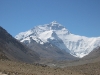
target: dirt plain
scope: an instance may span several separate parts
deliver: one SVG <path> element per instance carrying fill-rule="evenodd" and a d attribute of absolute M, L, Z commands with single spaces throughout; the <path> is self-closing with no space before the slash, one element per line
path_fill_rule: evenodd
<path fill-rule="evenodd" d="M 38 64 L 30 64 L 18 62 L 11 61 L 5 60 L 0 60 L 0 72 L 4 73 L 2 74 L 13 75 L 83 75 L 83 74 L 70 70 L 64 68 L 52 67 L 51 67 L 44 65 L 40 64 L 42 65 Z"/>

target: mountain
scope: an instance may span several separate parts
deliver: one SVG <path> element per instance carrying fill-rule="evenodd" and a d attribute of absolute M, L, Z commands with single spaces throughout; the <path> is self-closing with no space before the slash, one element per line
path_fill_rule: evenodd
<path fill-rule="evenodd" d="M 73 70 L 82 74 L 87 75 L 99 75 L 100 73 L 100 47 L 96 47 L 95 49 L 91 51 L 88 55 L 84 56 L 82 59 L 75 61 L 69 63 L 69 65 L 70 67 L 69 66 L 70 70 Z M 68 65 L 68 63 L 66 64 L 64 65 Z M 68 70 L 68 66 L 67 67 Z M 64 64 L 64 63 L 63 62 L 63 64 Z"/>
<path fill-rule="evenodd" d="M 97 47 L 87 55 L 81 59 L 85 60 L 92 60 L 94 62 L 100 61 L 100 47 Z"/>
<path fill-rule="evenodd" d="M 32 38 L 29 34 L 29 38 L 28 36 L 23 42 L 25 44 L 31 49 L 39 54 L 42 62 L 43 63 L 45 62 L 43 61 L 48 62 L 54 61 L 69 60 L 74 60 L 78 58 L 75 57 L 63 50 L 61 50 L 56 46 L 49 42 L 45 42 L 40 39 L 37 37 L 34 38 L 34 35 Z M 50 41 L 54 43 L 56 43 L 56 41 L 57 39 L 59 43 L 60 42 L 62 45 L 63 47 L 63 41 L 59 39 L 61 38 L 57 37 L 57 35 L 54 33 L 50 32 L 53 37 L 56 37 L 54 40 L 48 39 Z M 32 34 L 34 34 L 33 32 Z"/>
<path fill-rule="evenodd" d="M 41 61 L 41 62 L 46 64 L 48 62 L 53 63 L 57 61 L 68 60 L 74 60 L 78 58 L 76 58 L 70 54 L 64 51 L 61 51 L 58 47 L 54 46 L 50 43 L 46 43 L 42 44 L 42 45 L 38 43 L 34 40 L 31 39 L 30 44 L 25 44 L 34 51 L 38 53 L 40 55 Z"/>
<path fill-rule="evenodd" d="M 35 62 L 40 60 L 39 55 L 35 52 L 31 50 L 23 44 L 18 41 L 9 34 L 6 30 L 1 27 L 0 28 L 0 59 L 6 59 L 15 61 L 19 61 L 31 63 Z"/>
<path fill-rule="evenodd" d="M 89 54 L 92 50 L 98 46 L 100 46 L 100 37 L 90 37 L 90 38 L 88 37 L 77 35 L 70 33 L 70 31 L 60 24 L 58 22 L 54 21 L 49 24 L 46 24 L 37 26 L 32 29 L 29 30 L 25 32 L 22 32 L 15 36 L 15 38 L 19 40 L 21 42 L 25 43 L 26 45 L 30 45 L 30 43 L 32 39 L 38 43 L 42 45 L 46 44 L 44 43 L 49 43 L 53 45 L 54 46 L 58 47 L 61 51 L 66 51 L 64 52 L 69 53 L 74 56 L 77 57 L 81 58 Z"/>

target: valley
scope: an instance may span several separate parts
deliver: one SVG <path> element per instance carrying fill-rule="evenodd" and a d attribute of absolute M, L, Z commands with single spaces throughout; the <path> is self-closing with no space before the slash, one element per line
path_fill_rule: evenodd
<path fill-rule="evenodd" d="M 0 75 L 100 75 L 100 0 L 0 0 Z"/>
<path fill-rule="evenodd" d="M 66 29 L 63 26 L 56 22 L 52 22 L 52 23 L 40 26 L 38 26 L 26 32 L 19 33 L 15 38 L 7 32 L 4 28 L 0 27 L 0 75 L 100 75 L 100 71 L 99 73 L 100 67 L 100 37 L 90 38 L 72 34 Z"/>

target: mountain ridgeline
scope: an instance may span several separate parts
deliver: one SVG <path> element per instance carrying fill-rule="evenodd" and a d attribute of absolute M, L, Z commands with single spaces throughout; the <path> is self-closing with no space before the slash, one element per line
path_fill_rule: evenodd
<path fill-rule="evenodd" d="M 58 48 L 61 53 L 62 51 L 68 54 L 68 53 L 75 57 L 81 58 L 87 55 L 94 49 L 99 46 L 100 46 L 100 37 L 90 37 L 90 38 L 88 37 L 77 35 L 70 33 L 70 31 L 60 24 L 58 22 L 54 21 L 49 24 L 40 25 L 33 28 L 25 32 L 22 32 L 15 36 L 15 38 L 19 40 L 21 42 L 22 42 L 28 46 L 32 49 L 35 49 L 32 46 L 32 42 L 33 44 L 32 40 L 33 40 L 37 43 L 43 46 L 44 45 L 47 43 L 49 43 L 49 45 L 53 46 Z M 47 48 L 46 46 L 49 46 L 47 45 L 44 47 Z M 31 48 L 30 46 L 31 44 Z"/>
<path fill-rule="evenodd" d="M 10 35 L 6 30 L 1 27 L 0 28 L 0 59 L 5 59 L 17 61 L 25 62 L 32 63 L 40 60 L 39 55 L 35 52 L 27 47 L 23 44 L 21 43 Z"/>

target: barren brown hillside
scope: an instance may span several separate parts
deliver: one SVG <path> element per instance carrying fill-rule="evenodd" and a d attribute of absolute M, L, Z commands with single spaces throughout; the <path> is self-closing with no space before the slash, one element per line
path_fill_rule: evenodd
<path fill-rule="evenodd" d="M 82 65 L 76 66 L 68 67 L 66 68 L 80 73 L 81 73 L 85 75 L 100 75 L 100 62 L 95 62 L 97 63 L 90 63 Z"/>

